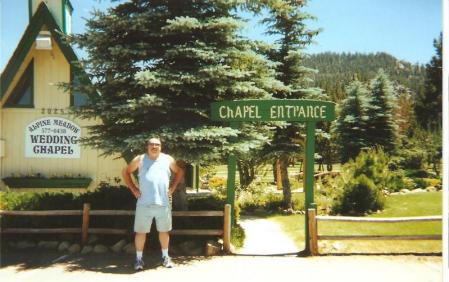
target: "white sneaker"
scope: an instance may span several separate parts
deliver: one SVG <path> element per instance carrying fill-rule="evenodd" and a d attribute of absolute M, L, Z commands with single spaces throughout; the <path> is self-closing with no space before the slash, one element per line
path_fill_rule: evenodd
<path fill-rule="evenodd" d="M 172 262 L 170 257 L 168 256 L 166 256 L 162 258 L 162 265 L 166 268 L 172 268 L 174 266 Z"/>
<path fill-rule="evenodd" d="M 141 259 L 136 259 L 136 261 L 134 265 L 134 269 L 137 271 L 138 270 L 143 270 L 144 264 L 143 260 Z"/>

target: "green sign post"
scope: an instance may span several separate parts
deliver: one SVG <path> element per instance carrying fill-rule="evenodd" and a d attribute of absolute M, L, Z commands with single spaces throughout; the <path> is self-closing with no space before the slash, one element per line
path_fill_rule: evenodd
<path fill-rule="evenodd" d="M 306 211 L 310 208 L 316 208 L 314 201 L 314 165 L 315 143 L 315 134 L 316 122 L 321 121 L 331 121 L 335 119 L 335 104 L 331 102 L 314 100 L 296 99 L 287 99 L 283 100 L 246 100 L 226 101 L 216 102 L 211 104 L 211 119 L 217 121 L 230 122 L 230 126 L 237 129 L 240 122 L 269 121 L 278 121 L 305 122 L 306 126 L 305 158 L 304 175 L 305 207 Z M 227 200 L 227 203 L 232 206 L 232 223 L 234 224 L 235 179 L 236 169 L 236 157 L 231 154 L 228 158 Z M 310 248 L 308 229 L 308 217 L 307 212 L 305 214 L 305 252 L 309 254 Z"/>

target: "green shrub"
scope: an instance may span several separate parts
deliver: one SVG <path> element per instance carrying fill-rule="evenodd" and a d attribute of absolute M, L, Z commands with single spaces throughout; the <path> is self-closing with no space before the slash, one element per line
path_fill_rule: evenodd
<path fill-rule="evenodd" d="M 407 149 L 401 150 L 400 154 L 399 155 L 399 163 L 402 168 L 407 169 L 419 169 L 423 168 L 425 163 L 426 157 L 426 153 L 421 149 L 415 148 L 411 148 L 413 149 Z"/>
<path fill-rule="evenodd" d="M 378 210 L 383 208 L 384 204 L 384 197 L 381 191 L 376 186 L 372 180 L 365 175 L 361 175 L 347 182 L 343 188 L 343 192 L 334 207 L 333 212 L 343 214 L 352 214 L 361 215 L 370 212 Z"/>
<path fill-rule="evenodd" d="M 213 176 L 215 177 L 210 178 L 208 182 L 209 188 L 214 189 L 219 189 L 225 187 L 225 178 L 217 176 Z"/>
<path fill-rule="evenodd" d="M 330 210 L 334 213 L 353 214 L 361 214 L 374 211 L 383 208 L 383 190 L 400 190 L 403 185 L 411 185 L 407 179 L 404 179 L 404 175 L 402 170 L 398 169 L 391 171 L 389 165 L 391 163 L 389 158 L 380 147 L 362 152 L 354 159 L 343 166 L 341 175 L 328 183 L 324 193 L 328 193 L 332 200 Z M 330 191 L 329 186 L 331 187 L 332 191 Z"/>
<path fill-rule="evenodd" d="M 240 248 L 243 246 L 245 239 L 245 234 L 244 230 L 239 224 L 235 224 L 231 229 L 231 242 L 235 247 Z"/>
<path fill-rule="evenodd" d="M 441 181 L 440 179 L 430 178 L 415 178 L 414 181 L 415 184 L 416 182 L 416 187 L 419 188 L 425 188 L 430 186 L 434 186 L 433 187 L 441 185 Z"/>
<path fill-rule="evenodd" d="M 411 190 L 415 188 L 415 182 L 411 179 L 407 177 L 406 177 L 401 173 L 391 173 L 388 178 L 387 183 L 387 187 L 386 187 L 389 192 L 397 192 L 401 190 L 402 189 L 407 189 Z"/>
<path fill-rule="evenodd" d="M 428 178 L 435 175 L 430 173 L 424 169 L 407 169 L 406 171 L 405 169 L 405 174 L 407 177 L 416 178 Z"/>
<path fill-rule="evenodd" d="M 227 190 L 225 178 L 216 176 L 209 178 L 208 182 L 208 186 L 211 191 L 219 196 L 224 197 L 225 197 L 227 192 L 225 191 Z"/>

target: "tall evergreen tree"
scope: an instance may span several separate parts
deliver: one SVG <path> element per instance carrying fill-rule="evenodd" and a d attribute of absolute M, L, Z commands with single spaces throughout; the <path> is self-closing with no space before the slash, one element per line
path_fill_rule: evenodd
<path fill-rule="evenodd" d="M 438 130 L 442 128 L 442 33 L 439 38 L 434 40 L 434 46 L 437 54 L 433 56 L 431 60 L 426 66 L 426 74 L 424 90 L 418 97 L 415 107 L 415 111 L 418 121 L 423 128 L 427 129 Z"/>
<path fill-rule="evenodd" d="M 370 147 L 378 145 L 382 146 L 385 152 L 391 152 L 395 149 L 397 140 L 397 133 L 396 135 L 397 126 L 394 117 L 394 111 L 393 98 L 394 100 L 393 88 L 389 79 L 383 70 L 379 70 L 377 76 L 371 80 L 369 92 L 368 104 L 366 113 L 368 117 L 366 124 L 366 133 Z"/>
<path fill-rule="evenodd" d="M 358 81 L 352 81 L 346 88 L 346 97 L 339 106 L 339 110 L 338 119 L 336 120 L 334 129 L 338 146 L 340 152 L 341 160 L 344 163 L 351 159 L 355 159 L 362 149 L 370 147 L 369 146 L 366 133 L 366 124 L 368 117 L 366 114 L 367 108 L 367 100 L 368 91 L 362 83 Z"/>
<path fill-rule="evenodd" d="M 275 91 L 273 97 L 281 99 L 316 98 L 321 96 L 321 90 L 316 88 L 309 87 L 310 81 L 309 74 L 314 71 L 303 66 L 304 50 L 312 41 L 314 37 L 318 34 L 319 30 L 312 30 L 307 27 L 306 22 L 315 18 L 304 11 L 308 1 L 286 0 L 269 0 L 265 1 L 255 1 L 258 8 L 264 7 L 268 9 L 268 17 L 264 18 L 261 22 L 267 26 L 267 34 L 279 36 L 279 40 L 276 40 L 274 48 L 269 49 L 267 53 L 269 59 L 276 63 L 276 78 L 282 82 L 287 88 L 282 91 Z M 280 160 L 281 179 L 283 191 L 284 208 L 291 208 L 292 204 L 290 183 L 287 170 L 291 156 L 296 155 L 301 151 L 301 147 L 293 142 L 293 138 L 300 138 L 301 127 L 296 124 L 289 124 L 285 126 L 276 127 L 274 137 L 270 145 L 265 148 L 268 154 Z"/>
<path fill-rule="evenodd" d="M 253 42 L 239 37 L 237 33 L 244 23 L 235 14 L 235 10 L 241 5 L 240 1 L 174 0 L 130 0 L 105 12 L 96 11 L 87 22 L 87 31 L 83 34 L 75 35 L 72 40 L 88 53 L 88 58 L 82 62 L 84 69 L 91 79 L 92 84 L 72 85 L 73 89 L 89 94 L 89 104 L 78 109 L 77 114 L 83 118 L 99 118 L 103 123 L 89 127 L 90 136 L 84 139 L 85 144 L 101 149 L 107 154 L 118 153 L 127 159 L 143 149 L 144 140 L 150 136 L 160 136 L 163 141 L 164 150 L 188 162 L 204 163 L 218 160 L 231 151 L 247 151 L 262 144 L 267 140 L 268 132 L 263 125 L 247 124 L 238 131 L 209 120 L 210 104 L 215 101 L 255 98 L 270 98 L 272 93 L 285 87 L 274 78 L 274 71 L 268 60 L 255 52 Z"/>

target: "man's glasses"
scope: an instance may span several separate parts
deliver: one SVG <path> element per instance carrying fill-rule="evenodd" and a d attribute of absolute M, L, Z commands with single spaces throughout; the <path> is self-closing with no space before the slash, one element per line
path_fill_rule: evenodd
<path fill-rule="evenodd" d="M 150 146 L 158 147 L 162 144 L 156 143 L 148 143 L 148 146 Z"/>

